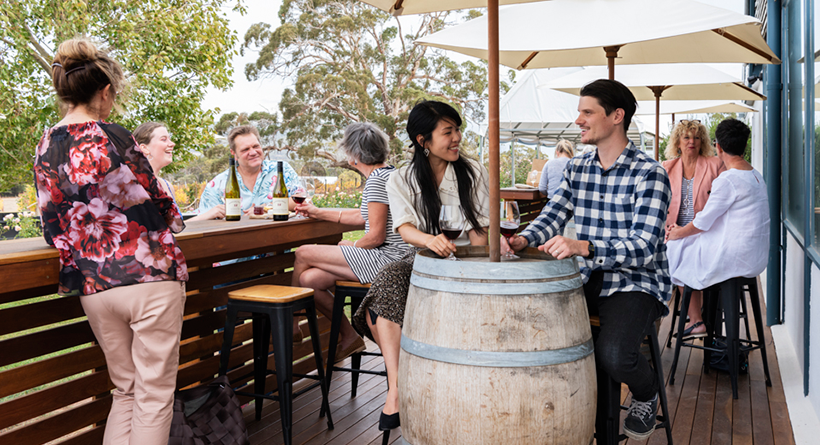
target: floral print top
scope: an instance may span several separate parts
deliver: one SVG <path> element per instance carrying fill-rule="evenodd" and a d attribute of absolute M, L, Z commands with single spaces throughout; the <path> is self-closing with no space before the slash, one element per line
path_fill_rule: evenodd
<path fill-rule="evenodd" d="M 34 169 L 38 203 L 45 240 L 59 250 L 61 267 L 58 291 L 60 295 L 87 295 L 119 286 L 165 280 L 187 281 L 188 275 L 185 259 L 173 235 L 185 228 L 178 206 L 160 187 L 147 159 L 139 149 L 130 132 L 119 125 L 99 121 L 65 125 L 47 129 L 36 149 Z"/>

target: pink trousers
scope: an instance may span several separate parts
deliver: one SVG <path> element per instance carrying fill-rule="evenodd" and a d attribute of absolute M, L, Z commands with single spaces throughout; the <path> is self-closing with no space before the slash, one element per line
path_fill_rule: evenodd
<path fill-rule="evenodd" d="M 179 347 L 185 296 L 185 283 L 177 281 L 159 281 L 120 287 L 80 297 L 80 300 L 91 327 L 104 353 L 110 377 L 114 385 L 113 402 L 105 429 L 103 445 L 164 445 L 168 443 L 179 357 Z"/>

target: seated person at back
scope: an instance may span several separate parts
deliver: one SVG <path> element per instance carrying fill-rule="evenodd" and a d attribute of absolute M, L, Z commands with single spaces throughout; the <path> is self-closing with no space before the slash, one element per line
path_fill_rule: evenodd
<path fill-rule="evenodd" d="M 241 208 L 246 213 L 251 212 L 253 205 L 261 205 L 272 200 L 272 187 L 278 180 L 276 162 L 264 159 L 264 152 L 260 143 L 258 130 L 254 127 L 249 125 L 244 125 L 232 129 L 228 136 L 229 145 L 231 154 L 236 160 L 236 168 L 241 196 Z M 224 205 L 224 194 L 229 173 L 227 169 L 208 182 L 200 198 L 200 202 L 197 213 L 202 214 L 219 205 Z M 297 173 L 287 162 L 283 162 L 285 181 L 289 196 L 295 193 L 300 184 Z M 295 207 L 295 202 L 289 198 L 288 207 L 291 212 Z"/>
<path fill-rule="evenodd" d="M 712 192 L 703 210 L 686 226 L 671 225 L 667 233 L 669 248 L 669 263 L 673 283 L 701 290 L 729 279 L 737 277 L 757 277 L 766 267 L 768 258 L 770 221 L 767 191 L 763 178 L 743 157 L 745 153 L 750 130 L 745 124 L 735 119 L 726 119 L 718 125 L 715 136 L 717 152 L 727 169 L 712 182 Z"/>

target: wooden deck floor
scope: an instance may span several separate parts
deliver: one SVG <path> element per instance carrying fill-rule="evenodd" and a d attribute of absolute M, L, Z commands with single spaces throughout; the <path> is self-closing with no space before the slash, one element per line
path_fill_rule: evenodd
<path fill-rule="evenodd" d="M 728 444 L 737 445 L 791 445 L 794 441 L 774 346 L 769 328 L 765 328 L 766 342 L 772 386 L 766 388 L 760 351 L 751 352 L 749 374 L 739 376 L 739 398 L 733 401 L 729 375 L 712 370 L 707 375 L 702 372 L 703 351 L 682 347 L 674 386 L 667 383 L 675 347 L 665 348 L 671 317 L 666 317 L 663 322 L 660 336 L 670 413 L 673 420 L 673 440 L 676 445 Z M 334 373 L 330 396 L 330 402 L 335 428 L 327 431 L 325 420 L 318 417 L 320 398 L 318 388 L 294 400 L 293 444 L 327 445 L 376 445 L 381 443 L 381 434 L 377 425 L 386 392 L 385 377 L 364 375 L 360 378 L 357 397 L 351 398 L 350 373 Z M 278 406 L 274 401 L 265 405 L 261 422 L 254 420 L 252 407 L 246 409 L 246 419 L 252 445 L 273 445 L 283 443 Z M 362 367 L 379 370 L 384 369 L 381 358 L 366 357 Z M 654 445 L 667 443 L 664 431 L 656 431 L 646 443 Z M 390 443 L 400 443 L 400 428 L 392 432 Z M 623 387 L 623 402 L 627 403 L 629 399 L 628 391 Z M 378 349 L 373 343 L 368 342 L 368 351 Z M 633 445 L 641 442 L 625 441 Z M 756 332 L 752 324 L 751 333 Z"/>

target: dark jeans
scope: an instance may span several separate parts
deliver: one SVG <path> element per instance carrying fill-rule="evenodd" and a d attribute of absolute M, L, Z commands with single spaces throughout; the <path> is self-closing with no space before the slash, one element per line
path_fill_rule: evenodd
<path fill-rule="evenodd" d="M 595 271 L 584 288 L 588 309 L 591 316 L 598 315 L 600 322 L 600 332 L 595 344 L 595 355 L 597 364 L 616 381 L 626 383 L 636 400 L 647 401 L 653 398 L 659 389 L 659 382 L 656 374 L 640 351 L 643 340 L 650 329 L 655 329 L 654 322 L 662 314 L 663 304 L 654 297 L 644 292 L 619 292 L 607 297 L 600 297 L 602 281 L 602 272 Z"/>

